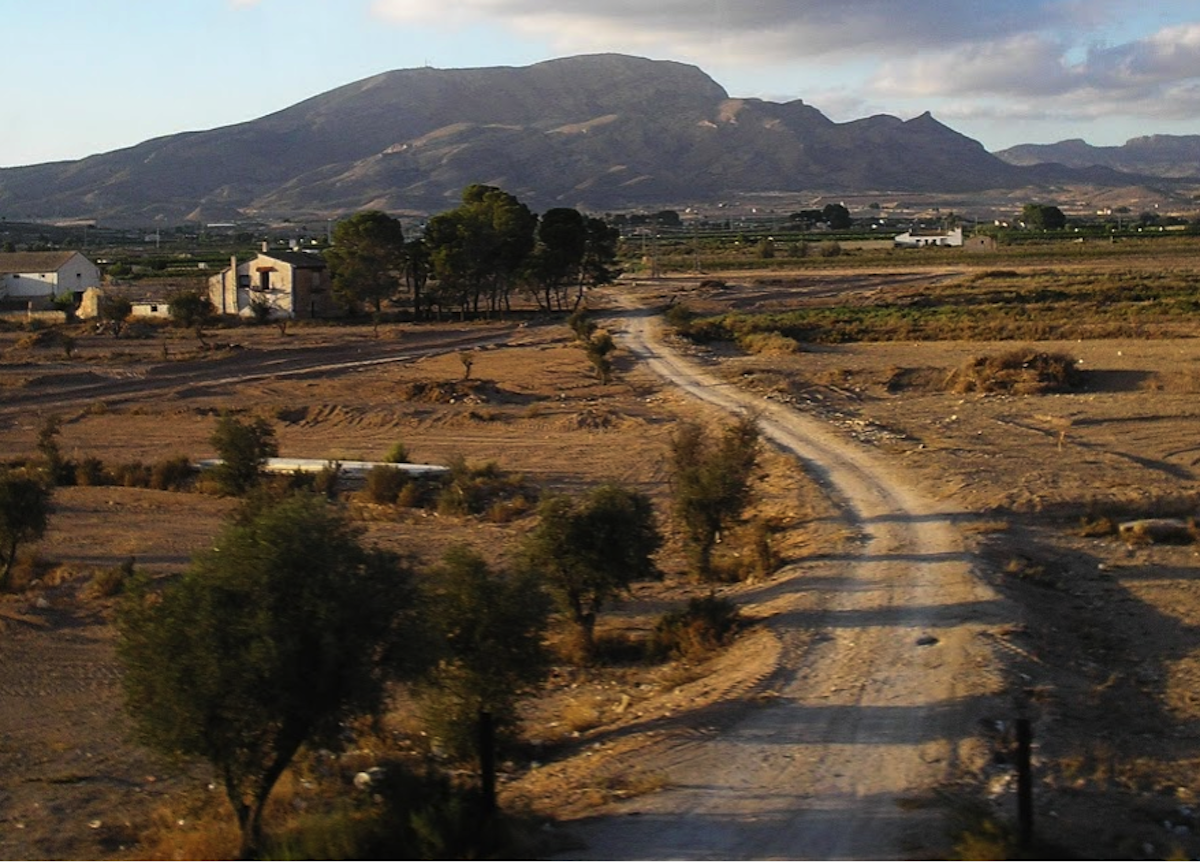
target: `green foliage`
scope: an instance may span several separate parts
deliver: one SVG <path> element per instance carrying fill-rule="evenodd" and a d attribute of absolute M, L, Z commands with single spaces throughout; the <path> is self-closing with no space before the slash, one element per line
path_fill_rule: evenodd
<path fill-rule="evenodd" d="M 445 553 L 440 566 L 422 581 L 422 617 L 430 628 L 438 663 L 430 667 L 418 690 L 423 702 L 427 727 L 449 755 L 460 758 L 478 755 L 478 722 L 481 711 L 492 714 L 497 732 L 508 733 L 517 728 L 516 702 L 545 676 L 547 659 L 543 643 L 549 612 L 549 599 L 535 574 L 510 575 L 493 570 L 478 553 L 460 545 Z"/>
<path fill-rule="evenodd" d="M 119 337 L 127 320 L 132 313 L 132 302 L 126 298 L 105 292 L 101 295 L 98 312 L 101 320 L 108 323 L 112 327 L 113 335 Z"/>
<path fill-rule="evenodd" d="M 437 277 L 438 293 L 435 299 L 438 305 L 459 309 L 461 313 L 500 312 L 508 308 L 511 293 L 535 245 L 536 216 L 514 196 L 495 187 L 477 184 L 465 188 L 460 207 L 433 217 L 427 225 L 424 237 L 433 274 Z"/>
<path fill-rule="evenodd" d="M 609 355 L 615 350 L 616 346 L 611 334 L 603 330 L 594 332 L 585 344 L 586 354 L 602 384 L 610 383 L 612 376 L 613 366 Z"/>
<path fill-rule="evenodd" d="M 821 212 L 823 221 L 827 223 L 830 229 L 835 230 L 846 230 L 852 226 L 853 221 L 848 210 L 844 205 L 837 203 L 830 203 L 825 205 Z"/>
<path fill-rule="evenodd" d="M 398 763 L 385 763 L 383 775 L 371 792 L 380 798 L 378 825 L 379 829 L 374 846 L 350 858 L 385 860 L 526 860 L 539 857 L 520 847 L 512 824 L 503 817 L 487 812 L 478 790 L 458 786 L 442 773 L 434 771 L 416 772 Z"/>
<path fill-rule="evenodd" d="M 260 846 L 262 809 L 277 779 L 304 743 L 335 741 L 341 720 L 378 711 L 383 703 L 387 676 L 398 669 L 402 642 L 413 630 L 411 576 L 394 556 L 362 548 L 357 532 L 341 513 L 317 496 L 301 494 L 267 505 L 248 518 L 228 524 L 210 550 L 198 554 L 181 578 L 153 596 L 144 579 L 128 589 L 117 618 L 126 703 L 142 741 L 164 752 L 202 758 L 215 768 L 242 830 L 242 856 L 251 854 Z"/>
<path fill-rule="evenodd" d="M 645 494 L 610 483 L 597 487 L 580 499 L 562 495 L 546 498 L 539 507 L 540 523 L 523 541 L 517 556 L 522 570 L 539 574 L 579 629 L 581 653 L 586 657 L 593 653 L 596 616 L 610 602 L 628 591 L 633 582 L 659 578 L 661 574 L 652 558 L 663 542 L 650 500 Z"/>
<path fill-rule="evenodd" d="M 400 441 L 393 443 L 381 461 L 399 464 L 409 463 L 411 460 L 411 455 L 406 444 Z"/>
<path fill-rule="evenodd" d="M 16 560 L 18 549 L 24 544 L 38 540 L 45 534 L 52 511 L 51 488 L 38 478 L 25 471 L 4 471 L 0 476 L 0 591 L 8 590 L 12 568 Z"/>
<path fill-rule="evenodd" d="M 713 577 L 712 552 L 722 532 L 738 519 L 750 498 L 752 474 L 757 461 L 759 434 L 755 421 L 747 416 L 725 430 L 716 441 L 698 424 L 684 423 L 671 440 L 670 465 L 676 515 L 683 529 L 697 574 L 703 580 Z"/>
<path fill-rule="evenodd" d="M 245 424 L 229 413 L 223 413 L 219 419 L 210 441 L 222 461 L 213 471 L 214 477 L 223 494 L 237 496 L 243 495 L 258 482 L 260 470 L 267 459 L 278 455 L 274 429 L 267 420 L 259 417 Z"/>
<path fill-rule="evenodd" d="M 575 310 L 567 319 L 567 323 L 578 341 L 586 343 L 590 340 L 597 327 L 596 323 L 591 319 L 587 310 L 581 307 Z"/>
<path fill-rule="evenodd" d="M 1022 210 L 1021 219 L 1027 227 L 1037 230 L 1060 230 L 1066 227 L 1066 217 L 1057 206 L 1034 203 L 1024 205 Z"/>
<path fill-rule="evenodd" d="M 506 474 L 494 461 L 475 466 L 469 465 L 463 457 L 457 456 L 449 461 L 450 472 L 437 495 L 436 508 L 439 515 L 456 516 L 478 515 L 486 513 L 497 503 L 523 501 L 531 494 L 520 476 Z"/>
<path fill-rule="evenodd" d="M 36 447 L 43 461 L 43 466 L 50 483 L 57 485 L 69 485 L 74 479 L 74 465 L 63 456 L 58 441 L 63 421 L 56 415 L 50 415 L 44 420 L 37 433 Z"/>
<path fill-rule="evenodd" d="M 727 644 L 740 624 L 740 617 L 735 603 L 711 593 L 704 597 L 691 599 L 684 608 L 664 614 L 656 623 L 649 645 L 650 656 L 654 658 L 668 658 L 692 661 L 698 660 Z"/>
<path fill-rule="evenodd" d="M 601 220 L 584 216 L 572 208 L 554 208 L 544 214 L 537 226 L 537 243 L 528 260 L 527 271 L 531 294 L 541 308 L 548 311 L 578 308 L 587 289 L 613 282 L 619 274 L 616 264 L 619 232 Z"/>
<path fill-rule="evenodd" d="M 168 309 L 171 320 L 177 326 L 190 329 L 203 327 L 215 313 L 215 309 L 206 294 L 197 290 L 180 290 L 172 293 L 168 298 Z"/>
<path fill-rule="evenodd" d="M 401 276 L 405 270 L 406 247 L 401 222 L 377 209 L 358 213 L 338 224 L 333 233 L 333 245 L 323 253 L 329 267 L 335 297 L 348 310 L 355 311 L 369 303 L 379 313 L 384 300 L 391 299 L 397 292 Z"/>

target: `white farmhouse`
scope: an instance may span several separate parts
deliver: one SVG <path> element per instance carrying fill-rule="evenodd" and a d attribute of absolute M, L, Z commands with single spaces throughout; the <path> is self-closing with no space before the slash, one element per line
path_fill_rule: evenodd
<path fill-rule="evenodd" d="M 915 228 L 894 237 L 894 245 L 898 247 L 911 248 L 930 246 L 963 247 L 964 241 L 962 228 L 958 227 L 952 230 Z"/>
<path fill-rule="evenodd" d="M 0 300 L 24 300 L 46 305 L 54 297 L 70 291 L 78 300 L 86 289 L 101 285 L 101 275 L 97 266 L 78 251 L 0 253 Z"/>
<path fill-rule="evenodd" d="M 218 314 L 247 317 L 253 314 L 252 304 L 264 304 L 270 318 L 318 318 L 331 314 L 334 310 L 329 274 L 324 260 L 318 255 L 294 251 L 270 251 L 265 247 L 256 257 L 242 263 L 233 258 L 229 267 L 209 278 L 208 285 L 209 298 Z"/>

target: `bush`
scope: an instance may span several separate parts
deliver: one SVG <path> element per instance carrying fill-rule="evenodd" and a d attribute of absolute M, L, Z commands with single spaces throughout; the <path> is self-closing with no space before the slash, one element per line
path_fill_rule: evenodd
<path fill-rule="evenodd" d="M 112 476 L 106 469 L 102 460 L 96 457 L 86 457 L 74 466 L 74 485 L 86 487 L 110 485 L 113 480 Z"/>
<path fill-rule="evenodd" d="M 407 447 L 402 441 L 397 441 L 388 450 L 382 461 L 400 464 L 411 462 L 411 457 Z"/>
<path fill-rule="evenodd" d="M 188 457 L 180 455 L 155 463 L 150 470 L 149 488 L 165 491 L 183 491 L 191 486 L 195 471 Z"/>
<path fill-rule="evenodd" d="M 521 475 L 509 475 L 502 471 L 494 461 L 478 466 L 469 466 L 463 457 L 457 456 L 450 461 L 450 473 L 437 495 L 436 510 L 440 515 L 457 516 L 478 515 L 486 513 L 496 502 L 511 501 L 520 497 L 530 499 L 535 496 L 526 488 Z"/>
<path fill-rule="evenodd" d="M 95 597 L 111 597 L 120 594 L 133 577 L 135 572 L 135 559 L 131 556 L 120 565 L 100 571 L 94 575 L 89 585 L 89 593 Z"/>
<path fill-rule="evenodd" d="M 151 482 L 152 474 L 152 468 L 139 461 L 135 461 L 118 466 L 113 472 L 113 479 L 119 486 L 135 488 L 148 488 Z"/>
<path fill-rule="evenodd" d="M 408 475 L 401 469 L 385 465 L 376 465 L 367 472 L 365 479 L 364 495 L 374 504 L 395 504 L 408 481 Z"/>
<path fill-rule="evenodd" d="M 664 614 L 656 624 L 648 649 L 654 659 L 670 658 L 688 660 L 698 660 L 728 643 L 738 628 L 740 617 L 734 604 L 730 601 L 710 593 L 705 597 L 691 599 L 685 608 Z"/>
<path fill-rule="evenodd" d="M 947 381 L 947 389 L 956 393 L 991 393 L 1002 392 L 1017 395 L 1033 395 L 1045 393 L 1069 391 L 1080 385 L 1082 376 L 1072 357 L 1062 352 L 1048 353 L 1026 348 L 1011 350 L 999 355 L 987 355 L 973 358 L 953 373 Z"/>
<path fill-rule="evenodd" d="M 842 248 L 837 241 L 828 241 L 820 244 L 818 248 L 818 253 L 821 257 L 828 258 L 839 257 L 842 253 Z"/>

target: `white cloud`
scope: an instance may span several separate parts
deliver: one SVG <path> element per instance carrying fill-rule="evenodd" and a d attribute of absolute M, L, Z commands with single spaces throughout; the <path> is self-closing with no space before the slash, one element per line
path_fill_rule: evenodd
<path fill-rule="evenodd" d="M 454 30 L 469 26 L 495 27 L 515 37 L 538 40 L 560 54 L 617 51 L 691 62 L 708 71 L 763 70 L 766 80 L 771 71 L 802 68 L 811 73 L 812 89 L 796 94 L 836 116 L 856 105 L 902 114 L 895 106 L 923 104 L 946 118 L 990 111 L 1026 119 L 1070 119 L 1121 115 L 1183 119 L 1200 104 L 1200 19 L 1194 0 L 1161 0 L 1134 10 L 1116 0 L 1024 0 L 1020 3 L 968 0 L 944 3 L 910 0 L 555 0 L 372 0 L 373 15 L 396 24 Z M 1123 37 L 1132 19 L 1160 21 L 1159 30 L 1141 38 Z"/>

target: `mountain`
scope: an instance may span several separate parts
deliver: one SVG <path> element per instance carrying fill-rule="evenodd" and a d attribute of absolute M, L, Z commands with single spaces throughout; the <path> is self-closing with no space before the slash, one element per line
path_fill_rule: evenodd
<path fill-rule="evenodd" d="M 116 224 L 338 215 L 366 208 L 415 213 L 439 212 L 457 204 L 462 188 L 473 183 L 497 184 L 537 210 L 566 205 L 594 211 L 722 199 L 746 192 L 863 191 L 962 192 L 1099 178 L 1063 168 L 1028 168 L 1010 164 L 926 114 L 908 121 L 881 115 L 839 125 L 800 100 L 784 103 L 734 98 L 700 69 L 679 63 L 608 54 L 564 58 L 530 66 L 454 70 L 412 69 L 388 72 L 329 91 L 262 118 L 212 130 L 171 135 L 82 160 L 0 169 L 0 215 L 10 219 L 93 218 Z"/>
<path fill-rule="evenodd" d="M 1071 139 L 1048 145 L 1023 144 L 1000 151 L 994 155 L 1013 165 L 1028 166 L 1046 163 L 1054 163 L 1080 169 L 1098 166 L 1119 171 L 1166 178 L 1200 178 L 1200 136 L 1151 135 L 1131 139 L 1122 146 L 1093 146 L 1080 139 Z"/>

